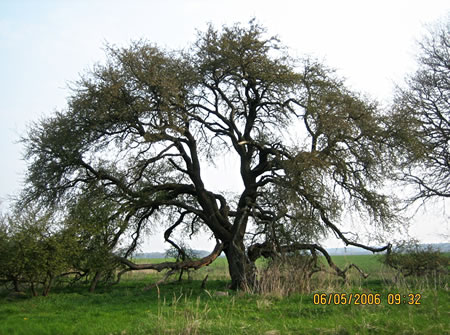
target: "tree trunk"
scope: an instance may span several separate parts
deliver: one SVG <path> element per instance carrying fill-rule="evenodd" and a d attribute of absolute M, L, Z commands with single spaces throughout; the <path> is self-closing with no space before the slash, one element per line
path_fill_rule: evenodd
<path fill-rule="evenodd" d="M 229 267 L 229 271 L 231 278 L 231 289 L 235 290 L 253 288 L 255 283 L 256 275 L 256 268 L 254 263 L 250 261 L 246 254 L 244 245 L 243 240 L 237 241 L 237 239 L 233 239 L 224 250 L 227 258 Z"/>
<path fill-rule="evenodd" d="M 93 293 L 95 290 L 96 286 L 99 281 L 101 277 L 101 271 L 97 271 L 91 283 L 89 290 L 90 293 Z"/>
<path fill-rule="evenodd" d="M 34 282 L 31 282 L 30 286 L 32 294 L 34 297 L 38 296 L 38 292 L 37 292 L 35 287 Z"/>
<path fill-rule="evenodd" d="M 54 280 L 53 276 L 49 276 L 45 283 L 44 281 L 44 286 L 42 295 L 44 296 L 48 296 L 49 293 Z"/>
<path fill-rule="evenodd" d="M 14 291 L 16 292 L 20 292 L 19 281 L 17 278 L 14 278 L 13 281 Z"/>

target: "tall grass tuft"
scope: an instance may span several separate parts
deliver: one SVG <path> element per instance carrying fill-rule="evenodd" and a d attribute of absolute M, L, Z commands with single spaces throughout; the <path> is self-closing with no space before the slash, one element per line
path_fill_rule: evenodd
<path fill-rule="evenodd" d="M 201 329 L 207 327 L 210 322 L 208 319 L 208 315 L 211 310 L 208 303 L 202 304 L 199 295 L 194 301 L 192 298 L 192 292 L 187 294 L 180 292 L 180 296 L 174 295 L 171 301 L 167 302 L 165 298 L 161 299 L 159 293 L 158 296 L 157 328 L 156 330 L 158 334 L 172 334 L 193 335 L 202 334 Z"/>
<path fill-rule="evenodd" d="M 295 255 L 272 260 L 269 261 L 266 266 L 262 267 L 258 272 L 258 277 L 257 284 L 252 291 L 259 294 L 264 295 L 281 297 L 285 297 L 295 293 L 306 293 L 311 291 L 311 277 L 318 269 L 315 263 L 309 255 Z"/>

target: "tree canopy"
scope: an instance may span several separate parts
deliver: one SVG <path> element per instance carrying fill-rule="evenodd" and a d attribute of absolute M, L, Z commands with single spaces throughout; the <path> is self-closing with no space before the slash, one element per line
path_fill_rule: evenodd
<path fill-rule="evenodd" d="M 394 117 L 379 110 L 376 103 L 348 89 L 332 70 L 312 59 L 293 59 L 277 38 L 268 36 L 264 28 L 251 21 L 248 26 L 236 25 L 216 29 L 212 26 L 200 34 L 190 50 L 168 51 L 144 41 L 135 42 L 127 48 L 107 47 L 107 63 L 97 65 L 75 84 L 66 109 L 32 126 L 25 141 L 29 164 L 26 197 L 50 206 L 58 205 L 62 212 L 69 215 L 68 205 L 75 203 L 91 204 L 92 212 L 105 210 L 113 237 L 107 244 L 128 237 L 130 242 L 122 249 L 114 249 L 123 265 L 132 268 L 137 266 L 126 258 L 136 249 L 149 227 L 160 225 L 166 227 L 166 241 L 178 226 L 194 234 L 206 230 L 218 241 L 214 256 L 223 249 L 228 260 L 233 289 L 251 285 L 254 279 L 254 261 L 261 255 L 270 256 L 299 249 L 327 253 L 318 242 L 330 231 L 346 243 L 375 251 L 386 250 L 387 246 L 374 248 L 351 239 L 340 229 L 346 208 L 366 217 L 367 221 L 385 227 L 395 219 L 390 197 L 381 191 L 397 160 L 392 132 Z M 223 156 L 238 160 L 241 189 L 233 195 L 212 190 L 205 182 L 204 170 Z"/>
<path fill-rule="evenodd" d="M 449 198 L 450 194 L 450 22 L 434 25 L 420 43 L 420 53 L 418 59 L 418 68 L 416 72 L 407 78 L 406 87 L 401 87 L 397 89 L 394 107 L 399 118 L 406 120 L 402 129 L 405 133 L 404 142 L 410 153 L 401 179 L 417 186 L 417 190 L 412 200 L 440 197 Z"/>

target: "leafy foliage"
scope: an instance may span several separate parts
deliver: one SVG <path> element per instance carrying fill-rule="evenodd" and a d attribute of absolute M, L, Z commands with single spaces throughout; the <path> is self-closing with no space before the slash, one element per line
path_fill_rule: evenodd
<path fill-rule="evenodd" d="M 430 247 L 423 248 L 418 245 L 404 245 L 397 248 L 392 252 L 385 255 L 381 259 L 384 264 L 396 270 L 405 277 L 410 276 L 420 276 L 435 275 L 441 273 L 448 273 L 450 262 L 450 258 L 438 250 L 434 250 Z"/>
<path fill-rule="evenodd" d="M 127 227 L 125 217 L 116 212 L 116 204 L 103 196 L 101 190 L 91 187 L 89 192 L 85 192 L 79 197 L 74 199 L 68 208 L 68 213 L 64 223 L 65 228 L 76 241 L 76 248 L 71 260 L 72 267 L 80 272 L 84 276 L 93 276 L 97 274 L 105 280 L 113 280 L 118 264 L 113 255 L 113 251 L 119 252 L 119 241 L 121 236 Z"/>
<path fill-rule="evenodd" d="M 380 191 L 396 160 L 391 160 L 397 150 L 392 145 L 391 122 L 395 119 L 380 113 L 376 103 L 348 89 L 332 70 L 311 59 L 293 60 L 277 38 L 267 36 L 266 30 L 252 21 L 247 28 L 237 25 L 217 30 L 211 26 L 197 40 L 189 51 L 167 51 L 142 41 L 125 48 L 108 47 L 108 61 L 83 76 L 75 86 L 67 108 L 33 126 L 25 140 L 29 165 L 26 194 L 28 201 L 37 201 L 48 206 L 89 203 L 93 192 L 102 196 L 91 204 L 98 207 L 105 221 L 96 219 L 95 209 L 73 218 L 73 225 L 90 222 L 81 229 L 96 235 L 90 240 L 80 235 L 89 248 L 100 248 L 100 254 L 114 251 L 114 246 L 125 243 L 123 253 L 127 257 L 136 249 L 148 229 L 156 225 L 170 226 L 165 233 L 166 241 L 176 227 L 183 227 L 193 234 L 206 230 L 224 245 L 234 289 L 253 282 L 256 268 L 246 253 L 254 243 L 282 251 L 284 245 L 312 246 L 331 230 L 346 243 L 378 252 L 387 248 L 372 248 L 347 238 L 338 226 L 345 208 L 351 208 L 385 228 L 395 219 L 390 197 Z M 223 156 L 238 159 L 241 190 L 232 195 L 211 189 L 202 176 L 204 169 L 213 165 Z M 136 267 L 122 259 L 127 266 Z"/>
<path fill-rule="evenodd" d="M 33 295 L 37 295 L 36 289 L 38 285 L 43 289 L 42 294 L 47 296 L 55 279 L 70 268 L 72 237 L 63 230 L 55 232 L 53 223 L 49 214 L 40 214 L 38 209 L 30 208 L 26 208 L 7 218 L 7 223 L 2 224 L 1 235 L 0 278 L 5 282 L 9 282 L 13 284 L 16 291 L 20 290 L 21 285 L 25 285 L 32 289 Z"/>
<path fill-rule="evenodd" d="M 401 125 L 396 132 L 400 134 L 401 142 L 396 144 L 400 147 L 404 146 L 409 153 L 405 162 L 404 172 L 400 179 L 417 186 L 417 192 L 413 199 L 428 199 L 432 197 L 450 197 L 450 75 L 450 22 L 446 21 L 433 27 L 420 44 L 421 53 L 418 59 L 418 71 L 407 79 L 407 86 L 403 88 L 398 88 L 394 107 Z"/>

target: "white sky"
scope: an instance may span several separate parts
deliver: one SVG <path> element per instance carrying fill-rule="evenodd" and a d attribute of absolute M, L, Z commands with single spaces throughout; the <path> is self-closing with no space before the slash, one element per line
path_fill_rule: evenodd
<path fill-rule="evenodd" d="M 16 142 L 26 133 L 27 126 L 56 110 L 64 108 L 68 83 L 76 81 L 80 73 L 104 59 L 103 46 L 107 43 L 124 46 L 133 40 L 145 39 L 166 48 L 184 48 L 196 39 L 196 30 L 204 30 L 208 21 L 218 26 L 240 22 L 246 23 L 253 17 L 268 28 L 269 34 L 278 35 L 283 43 L 289 47 L 293 56 L 312 55 L 338 70 L 338 74 L 346 78 L 350 87 L 386 103 L 391 99 L 394 82 L 401 83 L 403 76 L 415 70 L 415 42 L 423 34 L 425 25 L 450 14 L 450 2 L 437 0 L 419 1 L 334 1 L 264 1 L 237 1 L 185 0 L 149 1 L 41 0 L 0 0 L 0 154 L 3 159 L 0 165 L 0 197 L 6 205 L 9 195 L 16 194 L 20 189 L 26 166 L 22 159 L 22 146 Z M 425 242 L 444 242 L 449 238 L 448 214 L 440 201 L 435 205 L 427 205 L 427 213 L 419 212 L 409 233 Z M 155 251 L 164 247 L 155 238 L 143 249 Z M 210 245 L 202 239 L 195 244 L 194 248 L 206 248 Z M 327 245 L 338 246 L 335 241 L 329 240 Z"/>

